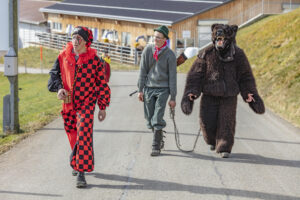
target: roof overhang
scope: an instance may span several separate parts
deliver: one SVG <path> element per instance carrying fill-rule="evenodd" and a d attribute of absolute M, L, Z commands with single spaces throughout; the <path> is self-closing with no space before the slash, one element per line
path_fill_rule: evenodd
<path fill-rule="evenodd" d="M 29 24 L 38 25 L 43 24 L 47 22 L 46 20 L 42 21 L 37 21 L 23 20 L 19 20 L 20 23 L 25 23 Z"/>
<path fill-rule="evenodd" d="M 92 17 L 108 19 L 115 20 L 127 21 L 134 22 L 150 24 L 163 25 L 170 26 L 173 24 L 172 21 L 158 20 L 149 19 L 141 18 L 127 17 L 123 16 L 111 15 L 107 15 L 90 13 L 82 12 L 76 12 L 70 11 L 58 10 L 43 8 L 41 8 L 40 11 L 42 12 L 56 14 L 62 14 L 76 16 Z"/>

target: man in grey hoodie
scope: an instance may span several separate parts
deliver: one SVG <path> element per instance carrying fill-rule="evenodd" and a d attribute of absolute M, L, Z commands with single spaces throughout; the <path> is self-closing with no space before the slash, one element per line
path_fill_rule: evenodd
<path fill-rule="evenodd" d="M 177 82 L 176 61 L 176 57 L 173 51 L 167 46 L 167 42 L 169 30 L 165 25 L 154 29 L 154 44 L 147 45 L 143 52 L 141 57 L 139 78 L 138 83 L 138 99 L 142 102 L 144 102 L 144 112 L 147 123 L 147 127 L 152 130 L 154 134 L 153 137 L 152 151 L 151 156 L 158 156 L 164 144 L 163 139 L 163 133 L 162 129 L 167 125 L 164 119 L 163 119 L 168 98 L 170 94 L 169 106 L 174 109 L 176 105 Z"/>

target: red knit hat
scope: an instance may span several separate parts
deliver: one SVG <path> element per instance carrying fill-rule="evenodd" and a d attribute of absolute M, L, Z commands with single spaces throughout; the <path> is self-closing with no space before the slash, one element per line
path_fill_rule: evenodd
<path fill-rule="evenodd" d="M 86 46 L 89 47 L 93 41 L 93 35 L 91 30 L 86 27 L 78 26 L 76 27 L 75 27 L 73 31 L 72 36 L 75 34 L 77 34 L 81 36 L 86 42 Z"/>

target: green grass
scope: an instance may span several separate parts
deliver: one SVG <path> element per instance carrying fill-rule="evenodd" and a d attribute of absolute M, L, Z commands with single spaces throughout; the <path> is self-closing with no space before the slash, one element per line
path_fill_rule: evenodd
<path fill-rule="evenodd" d="M 111 61 L 110 67 L 111 65 L 111 70 L 118 71 L 124 71 L 137 70 L 140 68 L 138 67 L 140 66 L 136 65 L 123 64 L 113 61 Z"/>
<path fill-rule="evenodd" d="M 20 127 L 22 134 L 14 134 L 0 139 L 0 153 L 10 148 L 13 144 L 42 127 L 58 116 L 59 112 L 61 108 L 61 103 L 56 97 L 56 93 L 50 93 L 47 88 L 47 83 L 49 76 L 47 75 L 19 74 L 18 78 L 19 82 L 18 82 L 20 90 L 19 91 L 19 119 Z M 1 126 L 0 134 L 4 134 L 2 129 L 3 125 L 3 97 L 9 93 L 9 82 L 7 78 L 3 76 L 3 73 L 0 73 L 0 97 L 1 95 L 0 104 L 0 128 Z"/>
<path fill-rule="evenodd" d="M 42 52 L 43 54 L 43 59 L 41 64 L 40 53 L 40 47 L 27 47 L 29 48 L 24 48 L 19 50 L 18 55 L 18 65 L 20 66 L 24 66 L 34 68 L 40 68 L 42 63 L 42 68 L 49 69 L 52 67 L 59 53 L 59 51 L 57 50 L 47 48 L 43 48 Z M 3 63 L 3 58 L 4 57 L 0 58 L 0 63 Z"/>
<path fill-rule="evenodd" d="M 257 83 L 259 91 L 263 98 L 268 108 L 279 115 L 292 123 L 296 126 L 300 127 L 300 43 L 299 35 L 300 31 L 300 8 L 292 12 L 285 14 L 267 17 L 256 23 L 238 31 L 237 38 L 237 43 L 245 52 L 252 66 Z M 179 71 L 184 72 L 188 71 L 196 57 L 194 57 L 185 62 L 182 66 L 179 67 Z"/>

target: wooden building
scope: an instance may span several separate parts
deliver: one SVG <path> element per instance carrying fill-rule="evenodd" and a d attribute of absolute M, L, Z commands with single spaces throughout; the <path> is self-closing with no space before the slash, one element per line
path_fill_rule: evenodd
<path fill-rule="evenodd" d="M 46 1 L 24 0 L 20 0 L 19 13 L 19 48 L 29 47 L 33 43 L 38 40 L 37 36 L 36 35 L 37 32 L 48 32 L 50 31 L 47 23 L 47 19 L 45 19 L 43 15 L 39 10 L 41 8 L 55 4 L 53 3 L 55 2 Z"/>
<path fill-rule="evenodd" d="M 90 27 L 93 30 L 94 38 L 99 41 L 107 40 L 111 43 L 120 45 L 133 47 L 137 45 L 143 46 L 152 41 L 153 29 L 161 25 L 165 25 L 170 29 L 169 37 L 170 35 L 169 45 L 173 50 L 190 46 L 201 47 L 210 41 L 210 26 L 214 23 L 224 23 L 240 25 L 255 17 L 267 14 L 274 14 L 286 12 L 286 9 L 293 8 L 299 6 L 300 0 L 199 0 L 119 0 L 66 0 L 47 7 L 40 9 L 43 13 L 51 27 L 52 32 L 66 34 L 70 34 L 73 27 L 78 25 Z"/>

